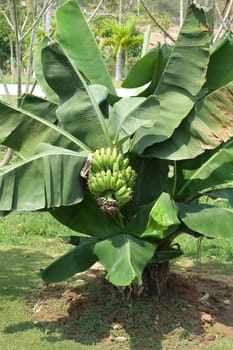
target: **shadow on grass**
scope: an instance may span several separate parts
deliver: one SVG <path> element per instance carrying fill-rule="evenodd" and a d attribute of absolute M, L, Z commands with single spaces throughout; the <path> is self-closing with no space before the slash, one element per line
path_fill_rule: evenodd
<path fill-rule="evenodd" d="M 0 298 L 5 296 L 9 299 L 16 299 L 22 297 L 28 297 L 32 292 L 41 280 L 37 273 L 37 269 L 52 259 L 49 256 L 39 251 L 35 251 L 31 252 L 30 250 L 20 248 L 2 249 L 0 247 L 0 264 L 1 268 L 0 279 Z"/>
<path fill-rule="evenodd" d="M 9 326 L 5 328 L 4 332 L 8 334 L 13 334 L 15 333 L 27 331 L 35 328 L 35 326 L 33 322 L 25 321 L 26 322 L 19 323 Z"/>
<path fill-rule="evenodd" d="M 202 342 L 208 343 L 206 329 L 212 326 L 212 333 L 219 331 L 213 327 L 217 322 L 223 325 L 219 332 L 224 334 L 224 329 L 230 330 L 233 326 L 232 290 L 227 283 L 196 274 L 172 273 L 168 281 L 169 289 L 167 295 L 160 300 L 146 297 L 140 299 L 128 300 L 114 287 L 104 280 L 104 274 L 102 270 L 92 268 L 88 272 L 78 275 L 76 279 L 68 282 L 43 286 L 38 291 L 37 296 L 41 309 L 36 314 L 35 324 L 41 331 L 49 342 L 55 343 L 65 339 L 86 345 L 96 345 L 96 349 L 107 347 L 119 349 L 119 342 L 122 349 L 147 349 L 162 350 L 165 342 L 178 343 L 185 347 Z M 37 253 L 30 256 L 30 262 L 25 273 L 24 268 L 25 261 L 21 261 L 24 253 L 20 252 L 19 264 L 11 267 L 0 280 L 1 283 L 7 276 L 16 274 L 22 276 L 22 286 L 17 286 L 17 293 L 13 293 L 12 296 L 24 295 L 23 279 L 27 279 L 27 274 L 30 267 L 34 268 L 42 259 L 47 257 Z M 28 322 L 8 326 L 4 331 L 8 334 L 28 330 L 35 326 Z M 30 277 L 33 286 L 37 277 Z M 14 254 L 19 253 L 17 249 L 8 253 Z M 205 295 L 209 295 L 207 299 L 199 300 Z"/>

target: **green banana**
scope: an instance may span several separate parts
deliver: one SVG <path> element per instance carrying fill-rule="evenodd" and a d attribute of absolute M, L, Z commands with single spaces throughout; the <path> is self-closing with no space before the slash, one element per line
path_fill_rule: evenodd
<path fill-rule="evenodd" d="M 114 147 L 111 152 L 111 154 L 109 158 L 109 162 L 110 168 L 113 168 L 113 164 L 115 163 L 117 158 L 118 152 L 116 147 Z"/>
<path fill-rule="evenodd" d="M 117 155 L 116 162 L 117 164 L 118 162 L 119 168 L 121 171 L 124 167 L 124 159 L 122 153 L 120 153 Z"/>
<path fill-rule="evenodd" d="M 120 169 L 119 164 L 116 162 L 115 161 L 112 168 L 113 170 L 113 172 L 119 173 Z"/>
<path fill-rule="evenodd" d="M 99 166 L 96 162 L 96 160 L 93 153 L 91 164 L 91 170 L 90 168 L 91 173 L 94 173 L 100 170 L 99 167 Z"/>
<path fill-rule="evenodd" d="M 102 169 L 100 172 L 100 177 L 103 178 L 106 176 L 106 171 Z"/>
<path fill-rule="evenodd" d="M 93 153 L 92 167 L 94 166 L 99 172 L 102 168 L 102 156 L 101 158 L 100 153 L 98 149 Z M 94 169 L 93 170 L 94 172 Z"/>
<path fill-rule="evenodd" d="M 136 172 L 133 172 L 131 175 L 131 176 L 128 181 L 128 183 L 130 187 L 134 187 L 136 180 L 137 176 Z"/>
<path fill-rule="evenodd" d="M 124 158 L 123 163 L 125 169 L 127 167 L 129 163 L 129 159 L 128 158 Z"/>
<path fill-rule="evenodd" d="M 124 194 L 125 195 L 119 197 L 117 200 L 118 206 L 122 206 L 129 202 L 131 200 L 131 196 L 127 195 L 129 194 L 128 193 Z"/>
<path fill-rule="evenodd" d="M 95 160 L 93 160 L 91 166 L 91 173 L 94 173 L 100 170 L 98 165 Z"/>
<path fill-rule="evenodd" d="M 114 191 L 115 191 L 116 181 L 117 183 L 118 177 L 116 177 L 112 175 L 111 174 L 110 185 L 110 189 Z"/>
<path fill-rule="evenodd" d="M 129 189 L 130 188 L 127 188 L 124 193 L 117 195 L 116 197 L 118 205 L 121 206 L 125 204 L 130 201 L 132 197 L 131 192 Z"/>
<path fill-rule="evenodd" d="M 105 183 L 103 178 L 99 177 L 97 179 L 96 177 L 97 186 L 97 190 L 101 192 L 105 192 L 107 190 L 106 185 L 106 183 Z"/>
<path fill-rule="evenodd" d="M 112 173 L 110 169 L 109 168 L 106 172 L 106 176 L 105 174 L 106 180 L 106 185 L 110 190 L 111 188 L 111 181 Z"/>
<path fill-rule="evenodd" d="M 106 150 L 103 148 L 100 149 L 100 156 L 101 160 L 102 168 L 106 170 L 110 168 L 110 163 L 111 149 L 109 146 Z"/>
<path fill-rule="evenodd" d="M 105 155 L 105 148 L 103 147 L 102 146 L 99 150 L 99 152 L 101 156 Z"/>
<path fill-rule="evenodd" d="M 125 185 L 122 186 L 122 187 L 115 192 L 115 196 L 117 197 L 122 195 L 128 192 L 127 189 L 128 191 L 128 187 Z"/>
<path fill-rule="evenodd" d="M 89 189 L 91 193 L 95 196 L 99 196 L 101 195 L 101 191 L 99 191 L 98 186 L 98 185 L 95 179 L 91 179 L 91 181 L 89 181 Z"/>
<path fill-rule="evenodd" d="M 113 201 L 114 205 L 114 212 L 116 212 L 116 208 L 124 205 L 132 199 L 132 188 L 134 185 L 137 175 L 134 169 L 129 164 L 129 158 L 124 156 L 115 146 L 113 147 L 101 148 L 94 151 L 87 184 L 90 191 L 96 198 L 103 211 L 110 212 L 110 202 Z"/>
<path fill-rule="evenodd" d="M 115 190 L 116 191 L 118 191 L 123 185 L 124 187 L 126 183 L 125 182 L 123 179 L 118 179 L 116 183 Z"/>
<path fill-rule="evenodd" d="M 136 178 L 136 172 L 131 168 L 133 167 L 129 166 L 124 170 L 124 174 L 123 178 L 124 177 L 126 181 L 129 186 L 133 186 L 135 182 Z"/>
<path fill-rule="evenodd" d="M 105 154 L 109 157 L 110 157 L 112 153 L 112 149 L 109 147 L 105 150 Z"/>
<path fill-rule="evenodd" d="M 103 156 L 104 160 L 104 162 L 106 170 L 111 169 L 110 162 L 111 152 L 112 152 L 110 147 L 108 147 L 105 151 L 105 155 Z"/>
<path fill-rule="evenodd" d="M 112 154 L 113 156 L 117 157 L 118 153 L 117 147 L 113 147 L 112 150 Z"/>

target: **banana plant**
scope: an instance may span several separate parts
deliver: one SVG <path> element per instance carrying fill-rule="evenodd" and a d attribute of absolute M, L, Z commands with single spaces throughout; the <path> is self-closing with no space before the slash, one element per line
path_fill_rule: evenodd
<path fill-rule="evenodd" d="M 169 267 L 169 261 L 182 255 L 182 247 L 175 242 L 180 233 L 186 233 L 195 237 L 232 238 L 233 212 L 231 196 L 233 185 L 233 128 L 232 123 L 233 103 L 233 48 L 232 33 L 228 32 L 213 46 L 213 10 L 193 4 L 188 6 L 184 22 L 174 46 L 160 45 L 151 50 L 136 63 L 121 86 L 125 88 L 142 88 L 138 96 L 122 98 L 118 96 L 93 35 L 76 0 L 69 0 L 58 8 L 56 13 L 57 41 L 53 42 L 47 38 L 37 49 L 34 59 L 34 70 L 46 98 L 26 94 L 21 97 L 19 108 L 0 102 L 0 143 L 13 149 L 21 156 L 21 161 L 0 170 L 0 208 L 2 216 L 16 210 L 36 211 L 46 210 L 64 225 L 77 233 L 64 239 L 75 247 L 59 258 L 41 272 L 42 279 L 47 282 L 61 281 L 87 269 L 97 261 L 101 262 L 106 270 L 106 278 L 116 286 L 143 285 L 147 293 L 160 295 L 165 291 Z M 213 198 L 223 197 L 228 204 L 220 207 Z M 205 197 L 211 198 L 211 204 L 206 204 Z"/>

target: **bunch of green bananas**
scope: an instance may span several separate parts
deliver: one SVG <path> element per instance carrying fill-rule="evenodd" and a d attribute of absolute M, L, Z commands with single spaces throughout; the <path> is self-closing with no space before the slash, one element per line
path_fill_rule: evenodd
<path fill-rule="evenodd" d="M 129 159 L 121 154 L 116 147 L 112 148 L 109 147 L 105 149 L 106 148 L 97 149 L 93 154 L 92 159 L 91 166 L 88 177 L 88 187 L 90 192 L 97 198 L 106 198 L 107 200 L 116 201 L 117 206 L 119 207 L 124 205 L 131 200 L 132 196 L 132 189 L 135 183 L 136 179 L 136 173 L 134 169 L 129 165 Z"/>

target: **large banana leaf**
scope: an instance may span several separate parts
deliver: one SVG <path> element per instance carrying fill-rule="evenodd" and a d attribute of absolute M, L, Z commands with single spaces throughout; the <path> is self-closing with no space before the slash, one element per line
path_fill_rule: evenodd
<path fill-rule="evenodd" d="M 83 181 L 80 176 L 80 172 L 86 160 L 86 155 L 65 149 L 43 144 L 39 153 L 28 159 L 15 165 L 7 167 L 1 169 L 0 174 L 0 207 L 2 211 L 23 210 L 35 210 L 46 209 L 63 205 L 69 205 L 79 203 L 83 198 Z"/>
<path fill-rule="evenodd" d="M 174 245 L 172 248 L 172 246 L 162 250 L 156 250 L 156 251 L 153 258 L 153 262 L 157 263 L 161 263 L 180 257 L 183 253 L 179 246 Z"/>
<path fill-rule="evenodd" d="M 137 212 L 129 218 L 129 220 L 126 225 L 124 229 L 125 232 L 133 236 L 139 237 L 143 234 L 147 227 L 148 222 L 150 213 L 152 208 L 154 204 L 154 201 L 137 207 Z"/>
<path fill-rule="evenodd" d="M 137 178 L 136 183 L 133 189 L 134 193 L 133 197 L 127 208 L 130 212 L 137 213 L 139 207 L 150 203 L 160 196 L 160 194 L 164 191 L 167 178 L 168 174 L 168 163 L 155 158 L 150 159 L 144 158 L 136 158 L 130 162 L 137 173 Z"/>
<path fill-rule="evenodd" d="M 45 119 L 32 114 L 24 110 L 13 107 L 0 101 L 0 143 L 17 151 L 24 157 L 34 154 L 37 148 L 40 143 L 50 143 L 56 146 L 67 148 L 73 150 L 90 150 L 87 146 L 79 140 L 62 129 Z"/>
<path fill-rule="evenodd" d="M 178 198 L 184 198 L 188 196 L 196 195 L 200 191 L 206 191 L 214 187 L 219 186 L 223 187 L 228 185 L 228 183 L 233 181 L 233 139 L 227 143 L 220 146 L 215 150 L 207 151 L 203 154 L 193 160 L 189 160 L 177 162 L 176 172 L 177 171 L 176 177 L 177 179 L 175 195 Z"/>
<path fill-rule="evenodd" d="M 233 32 L 227 32 L 215 45 L 212 49 L 211 54 L 210 61 L 208 66 L 207 75 L 206 88 L 208 88 L 208 94 L 216 90 L 232 81 L 233 81 L 233 66 L 232 62 L 233 50 Z"/>
<path fill-rule="evenodd" d="M 233 82 L 231 82 L 208 95 L 195 105 L 195 109 L 193 109 L 189 116 L 185 119 L 174 133 L 171 138 L 164 142 L 148 148 L 144 153 L 148 156 L 153 156 L 163 159 L 178 160 L 194 158 L 206 150 L 215 148 L 224 141 L 229 140 L 233 135 L 232 112 L 233 114 Z M 224 65 L 224 61 L 220 64 Z"/>
<path fill-rule="evenodd" d="M 151 259 L 153 255 L 155 250 L 155 246 L 147 242 L 127 234 L 121 234 L 123 235 L 118 235 L 103 241 L 96 243 L 94 250 L 94 253 L 98 256 L 99 260 L 103 263 L 107 271 L 107 275 L 106 277 L 109 281 L 115 285 L 120 286 L 124 286 L 129 285 L 135 280 L 140 286 L 142 283 L 142 273 L 145 267 Z"/>
<path fill-rule="evenodd" d="M 123 80 L 122 87 L 125 88 L 136 88 L 144 85 L 148 83 L 152 80 L 157 81 L 157 73 L 159 64 L 160 52 L 160 45 L 157 46 L 157 47 L 151 50 L 144 56 L 138 61 L 134 64 L 128 75 L 124 81 Z"/>
<path fill-rule="evenodd" d="M 142 238 L 150 238 L 162 240 L 162 239 L 166 238 L 166 230 L 172 226 L 176 226 L 180 224 L 180 222 L 177 216 L 178 210 L 173 200 L 171 199 L 169 193 L 163 192 L 158 199 L 157 199 L 150 212 L 147 228 L 141 235 Z"/>
<path fill-rule="evenodd" d="M 212 190 L 206 194 L 212 198 L 216 198 L 217 202 L 220 199 L 222 199 L 226 201 L 232 208 L 233 206 L 233 181 L 231 184 L 229 181 L 228 186 L 229 187 L 223 188 L 220 187 L 219 189 Z"/>
<path fill-rule="evenodd" d="M 162 46 L 159 44 L 156 48 L 149 51 L 148 54 L 143 57 L 138 61 L 135 64 L 130 71 L 128 75 L 121 86 L 127 88 L 132 88 L 141 86 L 145 84 L 149 83 L 148 87 L 140 93 L 140 96 L 145 96 L 145 97 L 149 96 L 154 93 L 156 86 L 160 79 L 172 51 L 172 46 L 166 44 Z"/>
<path fill-rule="evenodd" d="M 153 144 L 161 141 L 161 134 L 164 140 L 168 139 L 181 122 L 188 114 L 191 110 L 194 104 L 199 99 L 198 95 L 205 81 L 205 77 L 209 59 L 209 50 L 212 34 L 212 28 L 209 27 L 209 13 L 202 8 L 198 7 L 193 3 L 189 8 L 181 30 L 173 50 L 159 82 L 155 89 L 155 93 L 160 103 L 160 117 L 155 119 L 155 123 L 153 130 L 149 129 L 140 130 L 137 134 L 135 150 L 141 154 L 145 148 Z"/>
<path fill-rule="evenodd" d="M 44 281 L 48 283 L 59 282 L 67 279 L 73 276 L 74 274 L 82 272 L 86 270 L 92 266 L 97 260 L 97 258 L 93 251 L 94 246 L 97 240 L 90 238 L 91 239 L 86 239 L 77 247 L 73 249 L 58 259 L 56 260 L 41 272 L 41 276 Z"/>
<path fill-rule="evenodd" d="M 187 118 L 183 121 L 179 127 L 169 139 L 163 143 L 157 145 L 148 149 L 145 154 L 165 159 L 171 159 L 175 160 L 193 158 L 205 151 L 203 150 L 214 148 L 223 141 L 228 140 L 232 135 L 232 120 L 233 100 L 232 96 L 233 86 L 233 67 L 232 63 L 233 45 L 232 33 L 227 33 L 212 50 L 207 72 L 207 79 L 203 89 L 205 96 L 195 107 Z"/>
<path fill-rule="evenodd" d="M 154 158 L 150 159 L 144 158 L 139 158 L 130 161 L 133 167 L 137 172 L 137 180 L 135 185 L 133 189 L 134 194 L 132 199 L 126 207 L 125 210 L 129 219 L 127 225 L 126 223 L 125 232 L 135 236 L 140 237 L 146 229 L 147 227 L 150 212 L 153 206 L 155 201 L 161 194 L 164 190 L 168 174 L 168 166 L 167 162 L 159 160 Z"/>
<path fill-rule="evenodd" d="M 115 89 L 110 74 L 109 74 L 95 39 L 85 19 L 78 4 L 77 0 L 69 0 L 58 8 L 56 14 L 56 20 L 59 42 L 72 64 L 76 71 L 80 71 L 94 84 L 100 84 L 106 86 L 112 94 L 116 94 Z"/>
<path fill-rule="evenodd" d="M 61 206 L 58 208 L 52 208 L 50 212 L 59 222 L 77 232 L 101 239 L 103 239 L 121 233 L 121 228 L 113 218 L 113 217 L 102 212 L 99 207 L 95 199 L 89 196 L 85 192 L 85 197 L 83 201 L 79 204 L 65 207 Z"/>
<path fill-rule="evenodd" d="M 195 204 L 179 204 L 179 216 L 186 226 L 192 230 L 207 236 L 217 238 L 232 239 L 233 215 L 233 208 L 225 208 L 213 207 L 205 205 Z"/>
<path fill-rule="evenodd" d="M 159 103 L 155 96 L 151 96 L 146 99 L 142 97 L 128 98 L 122 98 L 119 102 L 115 103 L 109 117 L 108 123 L 108 127 L 111 135 L 115 143 L 125 139 L 133 135 L 140 127 L 144 126 L 148 126 L 148 127 L 154 123 L 155 117 L 159 118 Z"/>
<path fill-rule="evenodd" d="M 105 146 L 111 143 L 105 121 L 100 109 L 95 99 L 80 72 L 76 72 L 60 47 L 57 44 L 53 44 L 43 49 L 42 54 L 42 58 L 44 69 L 44 74 L 47 81 L 50 86 L 60 98 L 60 104 L 56 111 L 60 126 L 93 149 L 98 147 Z M 107 92 L 105 96 L 107 98 Z"/>
<path fill-rule="evenodd" d="M 45 119 L 54 124 L 57 123 L 57 118 L 56 114 L 57 104 L 51 102 L 46 99 L 30 94 L 25 94 L 21 97 L 20 102 L 20 107 L 34 115 L 38 116 Z"/>
<path fill-rule="evenodd" d="M 48 84 L 45 79 L 43 71 L 43 67 L 41 57 L 41 55 L 43 48 L 47 46 L 49 42 L 49 38 L 45 37 L 37 46 L 35 51 L 33 55 L 33 71 L 35 74 L 37 81 L 37 82 L 40 86 L 44 94 L 48 99 L 50 101 L 54 103 L 58 103 L 58 97 Z"/>
<path fill-rule="evenodd" d="M 51 102 L 47 99 L 30 94 L 23 94 L 19 100 L 20 102 L 20 107 L 25 110 L 29 111 L 29 112 L 38 116 L 58 125 L 60 125 L 57 116 L 56 111 L 59 106 L 55 103 Z M 106 90 L 103 86 L 97 85 L 89 85 L 89 89 L 96 101 L 96 102 L 106 115 L 108 115 L 108 111 L 107 94 Z"/>

